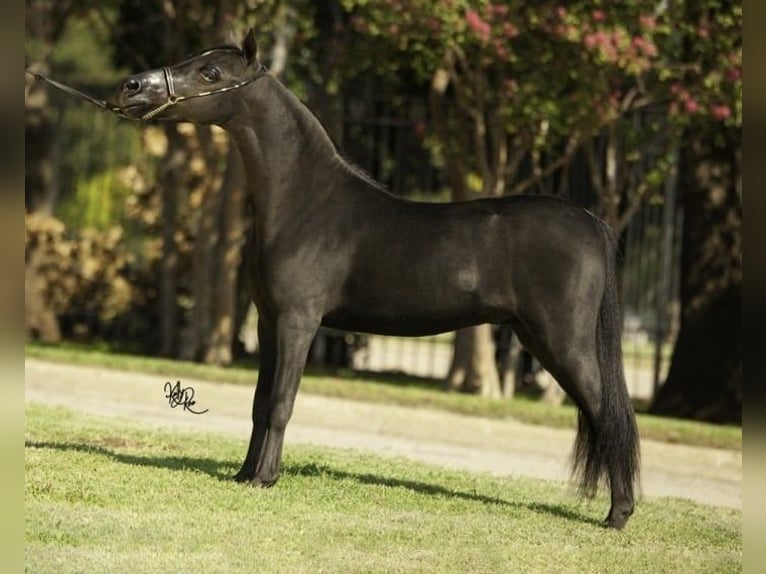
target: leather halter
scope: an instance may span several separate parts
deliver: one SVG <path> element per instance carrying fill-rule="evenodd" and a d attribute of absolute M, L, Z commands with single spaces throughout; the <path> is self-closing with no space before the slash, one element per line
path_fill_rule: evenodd
<path fill-rule="evenodd" d="M 175 92 L 174 81 L 170 67 L 162 67 L 167 89 L 167 99 L 164 103 L 143 115 L 140 119 L 145 120 L 151 119 L 166 109 L 182 101 L 227 92 L 244 86 L 267 74 L 269 70 L 261 63 L 255 74 L 252 78 L 227 86 L 186 96 L 178 96 Z M 135 119 L 126 115 L 122 107 L 111 104 L 106 101 L 95 98 L 76 89 L 47 77 L 41 73 L 24 70 L 38 81 L 43 81 L 65 92 L 83 99 L 103 109 L 108 110 L 128 119 Z"/>
<path fill-rule="evenodd" d="M 140 119 L 145 120 L 151 119 L 166 109 L 182 101 L 202 97 L 218 94 L 240 88 L 260 78 L 268 72 L 267 68 L 261 64 L 253 78 L 246 80 L 227 86 L 186 96 L 176 96 L 172 70 L 168 67 L 162 67 L 167 90 L 167 99 L 164 103 L 143 115 Z"/>

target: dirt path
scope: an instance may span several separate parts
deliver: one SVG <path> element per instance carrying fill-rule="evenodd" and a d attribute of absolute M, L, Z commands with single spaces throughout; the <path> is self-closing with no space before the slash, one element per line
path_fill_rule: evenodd
<path fill-rule="evenodd" d="M 287 429 L 286 444 L 305 443 L 368 450 L 384 455 L 400 456 L 457 469 L 485 472 L 500 476 L 527 476 L 564 481 L 568 480 L 568 460 L 574 437 L 574 431 L 535 426 L 507 420 L 500 421 L 420 409 L 358 402 L 299 393 L 292 421 Z M 246 439 L 250 432 L 250 417 L 253 389 L 240 385 L 220 384 L 184 379 L 181 385 L 195 388 L 196 408 L 210 410 L 199 416 L 169 407 L 163 391 L 164 382 L 176 380 L 170 372 L 166 377 L 125 372 L 97 367 L 66 365 L 27 358 L 25 382 L 26 402 L 59 405 L 98 415 L 122 416 L 157 426 L 225 432 Z M 713 505 L 742 508 L 742 452 L 668 444 L 646 440 L 642 444 L 642 492 L 645 497 L 668 496 L 683 497 Z"/>

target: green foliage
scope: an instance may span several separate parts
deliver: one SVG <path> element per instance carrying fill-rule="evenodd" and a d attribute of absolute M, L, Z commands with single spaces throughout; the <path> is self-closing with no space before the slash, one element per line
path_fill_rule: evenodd
<path fill-rule="evenodd" d="M 92 14 L 87 13 L 84 17 L 68 17 L 62 36 L 52 52 L 52 69 L 57 73 L 67 78 L 67 82 L 74 85 L 111 86 L 127 74 L 127 70 L 113 64 L 113 51 L 111 47 L 111 37 L 113 32 L 104 20 Z M 105 12 L 107 16 L 111 11 L 107 8 Z"/>
<path fill-rule="evenodd" d="M 67 231 L 61 220 L 39 214 L 27 214 L 25 221 L 25 256 L 27 267 L 28 294 L 26 307 L 28 335 L 32 338 L 39 336 L 45 340 L 48 334 L 29 332 L 35 323 L 34 317 L 49 314 L 62 324 L 62 336 L 83 341 L 119 332 L 113 339 L 127 339 L 132 343 L 144 341 L 143 352 L 150 347 L 149 337 L 154 328 L 147 318 L 147 309 L 151 293 L 147 287 L 152 278 L 151 270 L 138 268 L 132 255 L 124 245 L 124 233 L 121 227 L 107 227 L 101 230 L 84 229 L 75 233 Z"/>
<path fill-rule="evenodd" d="M 742 2 L 730 2 L 722 0 L 706 0 L 702 2 L 689 2 L 674 4 L 673 22 L 678 40 L 663 72 L 664 86 L 669 94 L 670 102 L 668 108 L 669 113 L 681 126 L 709 126 L 714 130 L 719 123 L 728 128 L 742 128 Z"/>
<path fill-rule="evenodd" d="M 25 414 L 25 568 L 34 572 L 270 572 L 739 572 L 742 567 L 742 512 L 717 508 L 669 498 L 642 500 L 625 531 L 609 532 L 597 524 L 609 501 L 603 496 L 588 502 L 579 501 L 564 485 L 547 481 L 488 477 L 350 451 L 286 446 L 282 478 L 274 489 L 254 490 L 225 479 L 236 471 L 245 443 L 222 435 L 175 432 L 137 425 L 134 421 L 96 418 L 64 409 L 28 405 Z"/>
<path fill-rule="evenodd" d="M 141 132 L 135 124 L 125 122 L 104 113 L 96 113 L 90 108 L 67 106 L 62 112 L 60 119 L 61 130 L 57 142 L 60 160 L 59 184 L 63 192 L 57 211 L 60 218 L 71 229 L 93 228 L 102 230 L 117 225 L 129 228 L 124 205 L 140 185 L 137 166 L 145 166 L 148 161 L 142 149 Z"/>

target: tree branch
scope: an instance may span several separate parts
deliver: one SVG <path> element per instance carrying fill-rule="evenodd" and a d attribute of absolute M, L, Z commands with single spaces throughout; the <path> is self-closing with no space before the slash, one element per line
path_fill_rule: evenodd
<path fill-rule="evenodd" d="M 518 194 L 523 192 L 531 186 L 536 184 L 570 161 L 580 144 L 580 138 L 576 135 L 572 135 L 569 140 L 564 154 L 549 164 L 537 173 L 514 185 L 509 192 L 512 194 Z"/>

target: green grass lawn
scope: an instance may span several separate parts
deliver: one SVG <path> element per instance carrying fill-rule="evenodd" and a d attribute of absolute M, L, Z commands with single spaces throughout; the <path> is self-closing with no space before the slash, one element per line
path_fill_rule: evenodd
<path fill-rule="evenodd" d="M 531 479 L 504 479 L 447 470 L 397 459 L 388 459 L 346 450 L 290 446 L 285 452 L 282 478 L 274 488 L 259 491 L 227 480 L 236 470 L 244 443 L 224 435 L 170 431 L 142 426 L 130 421 L 94 417 L 59 408 L 27 405 L 25 436 L 25 570 L 36 573 L 103 572 L 119 573 L 184 572 L 333 572 L 537 572 L 548 573 L 641 572 L 724 573 L 742 570 L 742 512 L 710 507 L 678 499 L 643 499 L 625 530 L 617 533 L 597 525 L 609 507 L 605 496 L 581 502 L 567 485 Z"/>
<path fill-rule="evenodd" d="M 308 371 L 301 382 L 301 392 L 357 400 L 443 410 L 475 416 L 498 418 L 510 417 L 528 423 L 563 428 L 573 428 L 576 419 L 575 410 L 571 405 L 555 406 L 520 396 L 511 400 L 492 400 L 481 397 L 442 391 L 437 382 L 404 376 L 357 374 L 350 372 L 332 374 Z M 148 357 L 143 357 L 77 348 L 34 345 L 26 345 L 26 356 L 69 363 L 97 365 L 105 367 L 161 374 L 172 372 L 176 376 L 219 382 L 254 385 L 257 373 L 254 367 L 237 366 L 224 368 L 201 364 Z M 741 450 L 742 446 L 742 427 L 716 425 L 638 414 L 638 423 L 641 437 L 667 442 Z"/>

